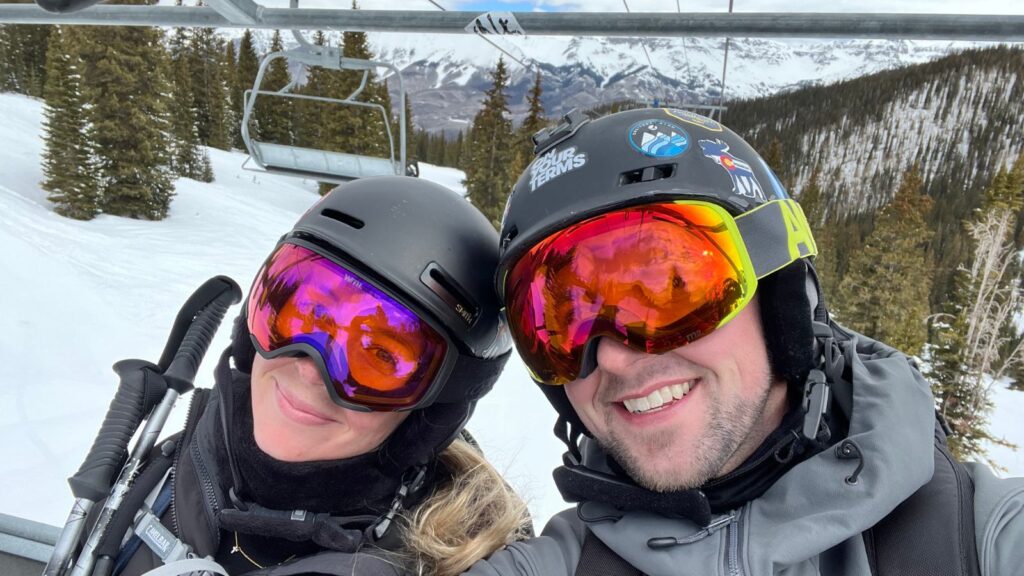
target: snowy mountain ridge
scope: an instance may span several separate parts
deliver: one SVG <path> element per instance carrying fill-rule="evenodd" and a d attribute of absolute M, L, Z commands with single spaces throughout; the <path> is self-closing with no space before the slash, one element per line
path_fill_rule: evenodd
<path fill-rule="evenodd" d="M 530 37 L 503 37 L 495 40 L 503 49 L 541 72 L 545 107 L 551 117 L 575 107 L 586 107 L 622 99 L 659 100 L 664 102 L 717 104 L 720 96 L 725 40 L 704 38 Z M 465 35 L 413 35 L 393 33 L 368 33 L 376 58 L 400 68 L 418 126 L 432 131 L 464 129 L 478 109 L 484 91 L 491 85 L 489 72 L 502 55 L 510 69 L 509 104 L 515 117 L 525 114 L 526 95 L 535 74 L 476 36 Z M 810 85 L 825 84 L 882 70 L 931 60 L 977 43 L 863 40 L 799 41 L 737 38 L 730 41 L 725 99 L 761 97 Z M 255 31 L 256 47 L 261 54 L 269 48 L 270 31 Z M 330 41 L 336 44 L 339 33 L 328 33 Z M 295 42 L 286 34 L 285 46 Z M 237 39 L 238 31 L 224 32 Z"/>

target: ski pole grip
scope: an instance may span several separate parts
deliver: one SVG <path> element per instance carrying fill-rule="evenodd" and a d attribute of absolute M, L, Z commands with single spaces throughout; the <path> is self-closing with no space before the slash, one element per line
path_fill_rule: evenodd
<path fill-rule="evenodd" d="M 154 364 L 140 360 L 125 360 L 115 364 L 114 368 L 121 377 L 119 385 L 108 409 L 100 430 L 80 468 L 68 481 L 76 498 L 83 498 L 96 502 L 107 496 L 116 475 L 126 461 L 129 442 L 145 416 L 164 395 L 167 387 Z"/>
<path fill-rule="evenodd" d="M 183 394 L 192 388 L 192 385 L 200 364 L 211 342 L 229 307 L 241 300 L 241 290 L 233 280 L 225 276 L 217 276 L 206 283 L 222 283 L 221 289 L 207 305 L 200 309 L 185 335 L 177 352 L 164 374 L 169 386 Z"/>

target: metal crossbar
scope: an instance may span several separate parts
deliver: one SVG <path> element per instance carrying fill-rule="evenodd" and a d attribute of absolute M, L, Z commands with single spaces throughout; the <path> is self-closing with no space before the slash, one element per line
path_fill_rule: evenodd
<path fill-rule="evenodd" d="M 1024 15 L 887 14 L 865 13 L 654 13 L 610 14 L 591 12 L 514 12 L 515 17 L 526 33 L 532 35 L 660 37 L 837 38 L 944 40 L 1024 42 Z M 438 34 L 467 34 L 466 26 L 479 16 L 478 12 L 270 8 L 245 0 L 218 0 L 205 7 L 97 5 L 74 13 L 49 13 L 34 5 L 0 4 L 0 23 L 55 24 L 229 27 L 314 30 L 383 31 Z"/>

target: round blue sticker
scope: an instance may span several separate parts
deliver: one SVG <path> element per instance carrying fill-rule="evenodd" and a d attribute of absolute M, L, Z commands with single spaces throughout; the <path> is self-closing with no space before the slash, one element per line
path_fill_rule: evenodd
<path fill-rule="evenodd" d="M 650 157 L 665 158 L 675 157 L 683 153 L 688 149 L 690 141 L 689 135 L 679 126 L 671 122 L 659 119 L 650 119 L 635 123 L 630 127 L 628 135 L 631 146 L 638 151 Z"/>

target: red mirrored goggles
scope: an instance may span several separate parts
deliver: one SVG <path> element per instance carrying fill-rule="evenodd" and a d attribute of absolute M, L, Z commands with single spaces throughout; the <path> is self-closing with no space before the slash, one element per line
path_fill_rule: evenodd
<path fill-rule="evenodd" d="M 437 391 L 432 385 L 439 380 L 450 361 L 446 361 L 452 346 L 444 334 L 400 299 L 367 280 L 345 265 L 316 251 L 315 247 L 293 239 L 280 245 L 265 263 L 254 281 L 247 304 L 248 327 L 253 341 L 259 352 L 267 359 L 290 354 L 307 354 L 317 363 L 334 401 L 345 407 L 362 411 L 387 411 L 411 409 L 430 401 Z"/>
<path fill-rule="evenodd" d="M 773 201 L 735 218 L 718 205 L 703 201 L 682 200 L 628 207 L 587 219 L 557 232 L 530 248 L 511 268 L 504 280 L 504 296 L 511 332 L 519 352 L 537 382 L 563 385 L 589 373 L 595 367 L 584 361 L 591 343 L 605 336 L 639 351 L 656 355 L 697 340 L 728 322 L 752 300 L 759 279 L 798 259 L 818 253 L 800 206 L 788 199 Z"/>

